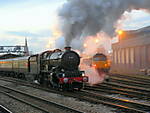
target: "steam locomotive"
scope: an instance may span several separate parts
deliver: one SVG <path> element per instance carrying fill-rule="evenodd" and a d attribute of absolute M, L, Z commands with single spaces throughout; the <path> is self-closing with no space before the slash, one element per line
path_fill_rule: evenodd
<path fill-rule="evenodd" d="M 28 80 L 29 81 L 33 81 L 40 84 L 45 85 L 47 85 L 56 88 L 66 90 L 71 90 L 77 88 L 79 91 L 82 87 L 83 88 L 84 83 L 88 81 L 88 77 L 85 76 L 84 71 L 80 71 L 79 68 L 80 61 L 80 57 L 76 52 L 71 50 L 71 47 L 66 47 L 64 51 L 58 49 L 51 51 L 45 51 L 40 54 L 32 55 L 33 56 L 21 57 L 5 59 L 0 60 L 0 74 L 14 77 Z"/>

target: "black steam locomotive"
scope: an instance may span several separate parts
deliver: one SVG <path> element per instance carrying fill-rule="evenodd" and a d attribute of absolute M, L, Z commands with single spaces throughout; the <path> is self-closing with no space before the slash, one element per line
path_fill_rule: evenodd
<path fill-rule="evenodd" d="M 31 81 L 33 81 L 37 83 L 46 85 L 66 90 L 71 89 L 75 89 L 75 88 L 79 89 L 83 88 L 83 84 L 88 81 L 88 76 L 87 78 L 84 74 L 84 71 L 80 71 L 79 68 L 80 60 L 80 56 L 74 51 L 72 51 L 70 47 L 66 47 L 65 50 L 65 51 L 58 49 L 51 51 L 47 51 L 43 52 L 43 53 L 25 57 L 19 57 L 15 58 L 7 59 L 0 60 L 0 73 L 4 75 L 20 78 L 25 79 Z"/>

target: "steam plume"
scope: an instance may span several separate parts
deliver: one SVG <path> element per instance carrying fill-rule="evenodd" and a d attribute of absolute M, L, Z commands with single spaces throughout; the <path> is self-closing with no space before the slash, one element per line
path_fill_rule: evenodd
<path fill-rule="evenodd" d="M 72 41 L 72 40 L 76 39 L 77 40 L 83 41 L 82 37 L 84 37 L 92 35 L 96 35 L 96 33 L 101 32 L 101 31 L 106 33 L 111 36 L 112 36 L 115 30 L 115 25 L 117 21 L 125 11 L 130 11 L 133 9 L 139 10 L 140 9 L 145 9 L 149 11 L 150 9 L 150 0 L 69 0 L 68 2 L 63 5 L 59 12 L 59 16 L 61 21 L 61 26 L 63 34 L 65 38 L 65 41 L 66 45 L 70 45 Z"/>

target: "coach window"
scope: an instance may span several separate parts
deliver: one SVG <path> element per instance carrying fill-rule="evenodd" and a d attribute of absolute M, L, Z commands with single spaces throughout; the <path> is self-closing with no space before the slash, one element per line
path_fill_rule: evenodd
<path fill-rule="evenodd" d="M 129 48 L 126 48 L 126 64 L 129 64 Z"/>
<path fill-rule="evenodd" d="M 124 49 L 122 49 L 121 54 L 121 59 L 123 65 L 125 62 Z"/>
<path fill-rule="evenodd" d="M 130 58 L 131 64 L 134 64 L 134 48 L 131 48 L 130 51 Z"/>

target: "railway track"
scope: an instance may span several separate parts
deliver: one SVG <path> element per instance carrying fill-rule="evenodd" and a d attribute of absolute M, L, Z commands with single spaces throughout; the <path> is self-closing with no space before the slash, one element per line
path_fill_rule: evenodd
<path fill-rule="evenodd" d="M 123 81 L 123 83 L 119 81 L 123 79 L 119 78 L 119 80 L 117 79 L 118 81 L 117 82 L 112 80 L 111 80 L 108 82 L 104 82 L 101 84 L 100 84 L 93 86 L 92 87 L 87 85 L 85 88 L 86 90 L 91 91 L 102 93 L 107 94 L 118 94 L 123 96 L 135 98 L 147 100 L 150 100 L 150 88 L 146 88 L 139 85 L 140 86 L 136 86 L 130 85 L 130 84 L 129 80 L 127 83 L 127 80 L 125 85 Z M 131 80 L 132 82 L 134 81 L 132 80 Z M 148 84 L 149 83 L 145 84 L 148 85 Z"/>
<path fill-rule="evenodd" d="M 24 103 L 29 105 L 46 113 L 54 112 L 59 113 L 64 113 L 62 112 L 67 113 L 68 111 L 68 113 L 72 112 L 73 113 L 83 113 L 83 112 L 72 108 L 58 103 L 47 100 L 41 97 L 36 96 L 32 94 L 26 93 L 22 91 L 12 88 L 6 86 L 0 85 L 0 93 L 2 93 L 12 98 Z"/>
<path fill-rule="evenodd" d="M 125 79 L 114 77 L 110 79 L 111 82 L 120 83 L 122 83 L 128 85 L 140 87 L 150 88 L 150 84 L 137 81 L 136 81 Z"/>
<path fill-rule="evenodd" d="M 120 83 L 133 86 L 142 87 L 149 88 L 150 90 L 150 81 L 149 83 L 150 79 L 139 78 L 135 77 L 128 76 L 118 75 L 110 75 L 110 80 L 111 82 Z"/>
<path fill-rule="evenodd" d="M 81 90 L 81 92 L 62 92 L 51 89 L 46 88 L 36 87 L 38 88 L 46 91 L 55 93 L 60 94 L 65 96 L 74 97 L 80 100 L 88 101 L 89 102 L 94 103 L 103 104 L 117 108 L 122 111 L 130 113 L 129 112 L 135 113 L 133 112 L 140 113 L 146 113 L 150 112 L 150 106 L 148 105 L 147 105 L 140 103 L 136 103 L 132 101 L 123 99 L 112 98 L 112 97 L 101 95 L 97 93 L 94 93 L 90 91 L 85 90 Z M 33 87 L 33 85 L 30 85 L 31 86 L 29 87 Z M 26 84 L 28 87 L 29 85 Z M 19 82 L 18 84 L 20 84 Z"/>
<path fill-rule="evenodd" d="M 105 82 L 102 84 L 97 85 L 99 86 L 104 85 L 108 87 L 111 86 L 119 88 L 128 89 L 141 92 L 146 93 L 150 93 L 150 88 L 148 88 L 136 86 L 127 85 L 122 83 L 109 82 Z"/>
<path fill-rule="evenodd" d="M 115 86 L 111 86 L 110 84 L 110 86 L 103 84 L 102 84 L 98 86 L 91 86 L 93 87 L 89 86 L 86 86 L 85 89 L 86 90 L 95 92 L 105 94 L 117 94 L 128 97 L 142 99 L 146 100 L 150 100 L 149 93 L 146 93 L 139 91 L 129 89 L 117 87 Z"/>
<path fill-rule="evenodd" d="M 83 93 L 82 95 L 85 95 L 81 98 L 86 98 L 90 101 L 92 102 L 99 103 L 115 107 L 120 109 L 124 111 L 130 113 L 128 112 L 143 113 L 149 113 L 150 111 L 150 105 L 143 104 L 141 103 L 134 102 L 129 100 L 123 99 L 114 98 L 103 95 L 96 93 L 91 92 L 86 90 L 81 90 L 83 91 L 79 94 Z"/>
<path fill-rule="evenodd" d="M 150 82 L 150 77 L 146 76 L 145 77 L 141 76 L 136 76 L 124 75 L 114 74 L 110 74 L 109 73 L 110 77 L 114 77 L 112 76 L 120 78 L 125 78 L 131 80 L 138 81 L 146 83 L 149 83 L 150 84 L 149 80 Z"/>

